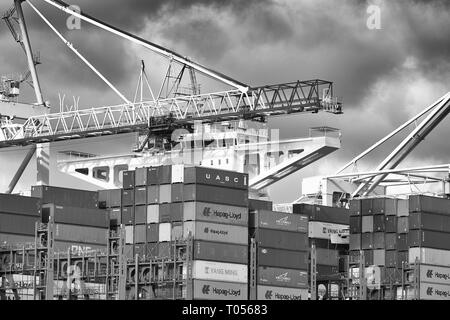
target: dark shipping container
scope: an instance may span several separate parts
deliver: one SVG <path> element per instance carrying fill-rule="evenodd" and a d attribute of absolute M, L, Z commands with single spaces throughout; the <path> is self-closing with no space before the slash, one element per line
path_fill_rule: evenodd
<path fill-rule="evenodd" d="M 270 211 L 264 210 L 258 210 L 250 214 L 250 218 L 249 225 L 250 228 L 261 228 L 296 232 L 300 232 L 304 233 L 308 232 L 308 217 L 304 215 Z"/>
<path fill-rule="evenodd" d="M 397 209 L 397 199 L 385 198 L 373 198 L 372 205 L 372 213 L 375 215 L 396 215 Z"/>
<path fill-rule="evenodd" d="M 141 225 L 135 225 L 134 231 L 135 241 L 136 244 L 145 243 L 146 241 L 146 235 L 147 229 L 145 224 Z"/>
<path fill-rule="evenodd" d="M 171 194 L 171 202 L 182 202 L 183 200 L 183 184 L 182 184 L 176 183 L 178 184 L 172 184 L 171 189 L 172 187 Z"/>
<path fill-rule="evenodd" d="M 264 248 L 260 247 L 258 250 L 258 266 L 265 266 L 285 268 L 291 269 L 302 270 L 308 270 L 308 258 L 309 252 L 305 251 L 294 251 L 275 249 L 268 248 Z"/>
<path fill-rule="evenodd" d="M 161 204 L 159 208 L 159 221 L 160 223 L 169 222 L 173 222 L 182 221 L 183 219 L 183 204 L 181 203 L 168 203 L 166 204 Z"/>
<path fill-rule="evenodd" d="M 385 236 L 385 248 L 388 250 L 396 250 L 397 248 L 397 234 L 395 233 L 386 233 Z"/>
<path fill-rule="evenodd" d="M 160 177 L 159 179 L 160 171 L 160 166 L 156 166 L 158 167 L 149 167 L 147 171 L 147 179 L 146 181 L 148 186 L 152 185 L 156 185 L 160 184 Z"/>
<path fill-rule="evenodd" d="M 248 207 L 248 191 L 237 189 L 233 189 L 221 187 L 204 185 L 184 185 L 183 190 L 183 197 L 184 201 L 194 201 L 212 203 L 221 204 L 244 207 Z"/>
<path fill-rule="evenodd" d="M 194 248 L 193 259 L 198 260 L 215 261 L 232 263 L 241 264 L 248 264 L 248 246 L 244 245 L 238 245 L 225 243 L 221 243 L 205 241 L 194 241 Z"/>
<path fill-rule="evenodd" d="M 147 224 L 146 237 L 146 241 L 150 243 L 153 242 L 158 242 L 159 238 L 159 225 L 157 224 Z"/>
<path fill-rule="evenodd" d="M 304 288 L 308 286 L 308 273 L 307 271 L 288 269 L 284 268 L 264 267 L 259 267 L 257 271 L 257 283 L 261 285 L 274 286 L 281 287 L 300 288 Z"/>
<path fill-rule="evenodd" d="M 376 249 L 384 249 L 385 247 L 385 233 L 381 232 L 375 232 L 373 235 L 373 248 Z"/>
<path fill-rule="evenodd" d="M 350 232 L 351 234 L 362 233 L 362 220 L 361 216 L 350 216 L 349 220 L 350 222 Z"/>
<path fill-rule="evenodd" d="M 273 207 L 273 203 L 274 202 L 270 201 L 255 199 L 249 199 L 249 209 L 250 211 L 259 210 L 267 210 L 272 211 Z"/>
<path fill-rule="evenodd" d="M 13 214 L 0 213 L 0 233 L 14 234 L 19 235 L 24 235 L 35 236 L 35 228 L 36 222 L 40 222 L 40 217 L 34 216 L 27 216 L 23 215 Z"/>
<path fill-rule="evenodd" d="M 135 186 L 135 171 L 123 171 L 123 189 L 133 189 Z"/>
<path fill-rule="evenodd" d="M 361 236 L 361 245 L 362 249 L 366 250 L 369 249 L 373 249 L 373 233 L 363 233 Z"/>
<path fill-rule="evenodd" d="M 89 208 L 98 208 L 98 191 L 90 191 L 57 187 L 49 186 L 32 186 L 31 193 L 32 197 L 40 198 L 42 204 L 46 204 L 51 203 L 64 206 L 80 207 Z"/>
<path fill-rule="evenodd" d="M 135 201 L 134 204 L 137 205 L 146 205 L 147 203 L 147 190 L 145 186 L 140 186 L 142 187 L 137 187 L 133 190 L 135 190 L 134 201 Z"/>
<path fill-rule="evenodd" d="M 409 219 L 409 230 L 428 230 L 433 231 L 446 232 L 450 233 L 450 215 L 446 215 L 420 212 L 415 212 L 410 214 Z"/>
<path fill-rule="evenodd" d="M 134 190 L 122 190 L 122 206 L 133 206 L 134 204 Z"/>
<path fill-rule="evenodd" d="M 134 207 L 132 206 L 128 206 L 130 207 L 122 207 L 122 223 L 126 225 L 133 225 L 135 217 L 134 216 Z"/>
<path fill-rule="evenodd" d="M 372 215 L 373 213 L 373 199 L 369 198 L 365 198 L 367 199 L 361 199 L 361 213 L 363 216 Z"/>
<path fill-rule="evenodd" d="M 107 228 L 109 227 L 109 216 L 107 210 L 86 208 L 63 206 L 51 204 L 45 204 L 42 208 L 42 219 L 44 223 L 48 222 L 48 218 L 50 215 L 55 223 L 69 224 L 85 226 L 89 226 Z"/>
<path fill-rule="evenodd" d="M 409 212 L 424 212 L 446 214 L 450 214 L 450 200 L 442 198 L 420 195 L 410 195 L 409 198 Z"/>
<path fill-rule="evenodd" d="M 143 224 L 147 223 L 147 206 L 145 205 L 138 205 L 140 206 L 135 206 L 135 224 Z"/>
<path fill-rule="evenodd" d="M 425 230 L 411 230 L 408 234 L 408 241 L 409 247 L 424 247 L 429 248 L 446 250 L 450 250 L 450 233 L 445 233 L 433 231 Z"/>
<path fill-rule="evenodd" d="M 397 231 L 397 216 L 389 215 L 390 216 L 385 216 L 385 232 L 388 233 L 396 233 Z"/>
<path fill-rule="evenodd" d="M 378 214 L 373 216 L 373 226 L 374 232 L 385 232 L 386 228 L 385 224 L 385 220 L 386 216 Z"/>
<path fill-rule="evenodd" d="M 309 217 L 309 221 L 314 221 L 327 222 L 331 223 L 349 225 L 349 221 L 350 211 L 347 209 L 335 207 L 331 207 L 318 205 L 302 204 L 293 204 L 293 212 L 306 215 Z"/>
<path fill-rule="evenodd" d="M 357 216 L 361 215 L 361 200 L 359 199 L 351 199 L 349 203 L 350 215 L 353 216 Z"/>
<path fill-rule="evenodd" d="M 148 204 L 159 204 L 159 186 L 157 185 L 152 185 L 147 187 L 147 200 Z"/>
<path fill-rule="evenodd" d="M 147 167 L 144 167 L 140 168 L 136 168 L 135 171 L 135 185 L 138 186 L 146 186 L 147 184 L 147 173 L 148 169 Z"/>
<path fill-rule="evenodd" d="M 408 233 L 409 229 L 409 225 L 408 222 L 409 217 L 398 217 L 397 220 L 397 233 Z"/>
<path fill-rule="evenodd" d="M 406 251 L 409 249 L 408 244 L 408 235 L 406 234 L 398 234 L 397 236 L 396 249 L 399 251 Z"/>
<path fill-rule="evenodd" d="M 309 244 L 308 235 L 305 233 L 284 231 L 265 229 L 253 229 L 255 238 L 258 244 L 263 247 L 281 249 L 297 251 L 305 251 L 309 249 Z"/>
<path fill-rule="evenodd" d="M 355 234 L 350 234 L 349 245 L 349 250 L 361 250 L 361 234 L 359 233 Z"/>

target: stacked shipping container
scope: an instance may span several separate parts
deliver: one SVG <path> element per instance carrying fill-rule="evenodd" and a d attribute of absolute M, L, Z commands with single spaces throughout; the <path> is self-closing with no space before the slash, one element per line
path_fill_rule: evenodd
<path fill-rule="evenodd" d="M 376 285 L 372 289 L 377 289 L 382 285 L 400 285 L 402 280 L 402 270 L 415 262 L 420 263 L 420 288 L 419 293 L 421 299 L 428 299 L 443 298 L 439 296 L 446 284 L 438 281 L 431 276 L 437 272 L 429 272 L 429 280 L 424 275 L 424 269 L 433 267 L 450 267 L 450 246 L 446 245 L 450 239 L 450 200 L 420 195 L 413 195 L 408 199 L 370 198 L 351 201 L 350 240 L 350 262 L 355 265 L 359 262 L 359 250 L 363 250 L 366 267 L 376 268 L 377 277 Z M 450 268 L 447 268 L 448 274 L 450 274 Z M 450 293 L 450 286 L 446 289 Z M 398 299 L 402 294 L 397 294 Z"/>
<path fill-rule="evenodd" d="M 259 300 L 308 300 L 308 217 L 303 215 L 279 212 L 259 208 L 250 210 L 250 236 L 255 239 L 257 246 L 257 270 L 256 279 L 257 283 L 256 292 L 256 298 Z"/>
<path fill-rule="evenodd" d="M 173 245 L 175 240 L 184 239 L 191 236 L 194 244 L 193 253 L 193 299 L 247 299 L 248 223 L 248 175 L 239 173 L 200 167 L 186 167 L 179 165 L 144 168 L 138 168 L 134 171 L 125 171 L 123 177 L 123 188 L 121 202 L 121 216 L 115 220 L 117 224 L 121 223 L 125 225 L 128 257 L 135 255 L 148 258 L 157 257 L 174 257 Z M 156 298 L 164 296 L 164 292 L 160 290 L 154 294 Z M 108 194 L 100 196 L 108 204 Z M 111 217 L 113 217 L 114 208 L 110 208 Z"/>
<path fill-rule="evenodd" d="M 349 210 L 342 208 L 317 205 L 303 204 L 293 204 L 293 213 L 303 214 L 309 217 L 309 222 L 308 230 L 310 246 L 314 244 L 316 248 L 316 265 L 317 289 L 321 284 L 325 289 L 322 298 L 329 299 L 340 299 L 340 290 L 334 288 L 340 288 L 341 274 L 346 272 L 349 243 Z M 317 296 L 321 295 L 318 291 Z"/>

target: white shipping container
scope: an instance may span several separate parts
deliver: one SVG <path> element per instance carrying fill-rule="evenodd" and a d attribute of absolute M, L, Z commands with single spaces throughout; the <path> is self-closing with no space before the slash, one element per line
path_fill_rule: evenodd
<path fill-rule="evenodd" d="M 450 287 L 449 285 L 445 285 L 432 283 L 427 283 L 421 282 L 420 285 L 419 296 L 420 300 L 450 300 Z"/>
<path fill-rule="evenodd" d="M 349 226 L 347 225 L 336 224 L 323 222 L 314 221 L 310 221 L 308 225 L 309 233 L 309 238 L 322 239 L 331 239 L 331 235 L 337 235 L 343 238 L 347 238 L 349 234 Z"/>
<path fill-rule="evenodd" d="M 159 205 L 157 204 L 155 205 L 148 205 L 147 208 L 147 224 L 155 223 L 159 223 Z"/>
<path fill-rule="evenodd" d="M 450 267 L 435 266 L 429 265 L 420 265 L 419 267 L 420 279 L 420 283 L 425 283 L 423 282 L 450 286 Z"/>
<path fill-rule="evenodd" d="M 232 264 L 228 263 L 205 261 L 201 260 L 197 260 L 193 262 L 193 279 L 207 280 L 220 281 L 242 283 L 248 283 L 248 269 L 247 265 L 239 264 Z"/>
<path fill-rule="evenodd" d="M 416 258 L 418 258 L 418 262 L 423 264 L 427 264 L 443 266 L 450 266 L 450 251 L 446 250 L 442 250 L 430 248 L 410 248 L 408 256 L 409 256 L 409 263 L 412 264 L 415 262 Z"/>
<path fill-rule="evenodd" d="M 257 286 L 257 300 L 308 300 L 308 289 L 304 288 L 288 288 L 268 286 Z"/>
<path fill-rule="evenodd" d="M 164 242 L 171 241 L 171 237 L 172 229 L 171 223 L 163 223 L 159 224 L 159 242 Z"/>
<path fill-rule="evenodd" d="M 182 164 L 178 164 L 176 165 L 172 165 L 172 172 L 171 183 L 183 183 L 184 181 L 184 165 Z"/>
<path fill-rule="evenodd" d="M 126 244 L 133 244 L 134 240 L 134 226 L 125 226 L 125 240 Z"/>
<path fill-rule="evenodd" d="M 405 290 L 403 290 L 402 289 L 402 287 L 398 287 L 397 289 L 396 296 L 396 300 L 411 300 L 415 299 L 415 295 L 414 288 L 410 287 L 405 288 Z M 403 291 L 403 295 L 402 297 L 402 292 Z"/>
<path fill-rule="evenodd" d="M 172 188 L 171 184 L 165 184 L 159 186 L 159 203 L 170 203 L 171 201 L 171 192 Z"/>

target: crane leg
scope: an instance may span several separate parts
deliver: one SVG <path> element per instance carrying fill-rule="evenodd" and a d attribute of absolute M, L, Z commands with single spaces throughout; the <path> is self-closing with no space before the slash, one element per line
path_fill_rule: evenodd
<path fill-rule="evenodd" d="M 14 189 L 31 159 L 33 156 L 36 150 L 36 145 L 32 145 L 30 149 L 28 151 L 24 159 L 15 174 L 8 187 L 8 188 L 5 193 L 10 194 Z"/>

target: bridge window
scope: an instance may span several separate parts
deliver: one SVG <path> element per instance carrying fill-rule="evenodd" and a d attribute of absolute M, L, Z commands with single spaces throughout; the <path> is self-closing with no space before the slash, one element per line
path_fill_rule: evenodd
<path fill-rule="evenodd" d="M 109 181 L 109 174 L 110 170 L 109 167 L 104 166 L 102 167 L 97 167 L 93 168 L 93 177 L 97 179 L 105 181 Z"/>
<path fill-rule="evenodd" d="M 123 171 L 129 170 L 128 169 L 128 165 L 118 165 L 114 166 L 114 184 L 117 186 L 122 186 L 123 180 Z"/>
<path fill-rule="evenodd" d="M 84 175 L 88 175 L 89 173 L 89 169 L 87 168 L 78 168 L 80 169 L 75 169 L 75 171 Z"/>

